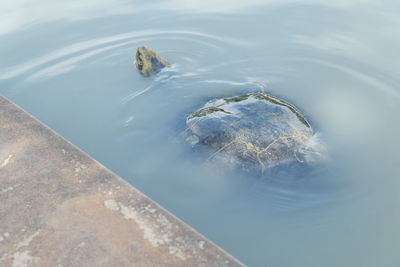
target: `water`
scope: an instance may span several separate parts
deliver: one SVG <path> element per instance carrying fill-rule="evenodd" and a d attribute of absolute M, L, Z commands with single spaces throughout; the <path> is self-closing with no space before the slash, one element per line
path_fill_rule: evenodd
<path fill-rule="evenodd" d="M 400 232 L 400 193 L 399 121 L 400 109 L 400 40 L 398 36 L 400 7 L 397 1 L 377 0 L 321 1 L 316 0 L 290 1 L 271 0 L 203 1 L 170 0 L 164 2 L 111 0 L 93 1 L 3 0 L 0 5 L 0 92 L 17 103 L 154 199 L 238 258 L 251 266 L 295 267 L 328 266 L 399 266 Z M 284 98 L 299 107 L 318 130 L 329 152 L 327 161 L 322 167 L 306 173 L 275 171 L 263 178 L 226 174 L 217 169 L 207 168 L 189 155 L 179 140 L 186 116 L 214 97 L 237 94 L 246 90 L 264 90 Z M 149 45 L 174 63 L 173 69 L 153 78 L 142 78 L 133 67 L 134 50 L 141 45 Z"/>

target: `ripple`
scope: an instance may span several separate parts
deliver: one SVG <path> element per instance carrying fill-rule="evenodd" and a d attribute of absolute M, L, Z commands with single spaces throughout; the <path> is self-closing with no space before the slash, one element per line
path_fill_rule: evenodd
<path fill-rule="evenodd" d="M 356 79 L 377 89 L 399 99 L 400 99 L 400 93 L 394 88 L 386 83 L 381 79 L 376 78 L 370 73 L 364 73 L 358 70 L 350 68 L 350 67 L 326 61 L 315 59 L 301 57 L 297 57 L 292 60 L 305 61 L 317 64 L 323 66 L 335 69 L 348 74 L 352 76 Z M 374 73 L 379 73 L 379 70 L 373 70 Z"/>
<path fill-rule="evenodd" d="M 216 48 L 220 47 L 209 42 L 211 41 L 215 41 L 243 47 L 251 47 L 255 45 L 255 43 L 229 37 L 220 36 L 194 31 L 181 31 L 177 30 L 173 31 L 148 30 L 144 31 L 136 31 L 105 37 L 79 42 L 51 52 L 41 57 L 7 69 L 0 75 L 0 79 L 10 79 L 22 75 L 42 66 L 61 59 L 70 57 L 75 54 L 81 53 L 88 50 L 86 54 L 80 57 L 78 56 L 70 60 L 75 63 L 103 52 L 124 46 L 147 41 L 153 40 L 161 41 L 169 38 L 195 42 Z M 105 47 L 94 50 L 97 46 L 105 46 Z M 60 64 L 68 65 L 68 63 L 61 62 Z M 117 44 L 112 43 L 121 42 Z M 49 75 L 48 70 L 47 71 L 47 75 Z M 133 39 L 130 41 L 126 40 Z"/>
<path fill-rule="evenodd" d="M 92 50 L 92 51 L 75 56 L 72 57 L 59 63 L 57 63 L 51 66 L 40 70 L 31 75 L 26 79 L 33 80 L 47 77 L 54 76 L 67 72 L 74 69 L 76 63 L 78 63 L 84 60 L 102 53 L 117 48 L 124 46 L 130 45 L 139 41 L 128 41 L 130 42 L 125 42 L 97 49 Z M 145 40 L 140 40 L 143 41 Z"/>

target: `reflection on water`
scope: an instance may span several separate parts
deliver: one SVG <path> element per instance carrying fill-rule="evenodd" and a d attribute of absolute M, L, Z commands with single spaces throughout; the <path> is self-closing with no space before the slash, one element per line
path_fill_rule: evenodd
<path fill-rule="evenodd" d="M 341 1 L 298 0 L 242 1 L 185 1 L 181 0 L 140 2 L 136 1 L 58 1 L 7 0 L 0 3 L 0 91 L 36 116 L 237 257 L 252 266 L 400 266 L 399 251 L 400 196 L 396 190 L 399 186 L 400 161 L 398 156 L 400 128 L 397 122 L 400 112 L 399 39 L 396 34 L 400 21 L 396 15 L 400 10 L 397 2 L 365 0 Z M 263 177 L 226 173 L 219 168 L 205 167 L 200 156 L 194 155 L 180 139 L 187 116 L 211 99 L 235 95 L 249 91 L 265 91 L 287 100 L 299 107 L 314 126 L 329 149 L 329 161 L 318 168 L 300 172 L 294 168 L 278 168 L 271 170 Z M 134 68 L 133 61 L 136 47 L 148 44 L 174 64 L 154 78 L 143 78 Z"/>

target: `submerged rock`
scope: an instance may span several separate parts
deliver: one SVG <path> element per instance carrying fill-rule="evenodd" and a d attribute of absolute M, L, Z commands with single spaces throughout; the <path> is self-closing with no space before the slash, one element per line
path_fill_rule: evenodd
<path fill-rule="evenodd" d="M 238 167 L 245 170 L 259 170 L 263 172 L 268 169 L 281 164 L 291 162 L 309 162 L 313 160 L 319 155 L 318 151 L 313 150 L 313 146 L 315 133 L 311 126 L 297 108 L 283 100 L 273 96 L 262 93 L 251 93 L 228 98 L 211 100 L 203 107 L 189 116 L 186 121 L 189 134 L 186 140 L 193 146 L 205 146 L 211 150 L 208 160 L 223 164 L 230 167 Z"/>
<path fill-rule="evenodd" d="M 154 75 L 158 73 L 165 67 L 169 66 L 170 64 L 168 61 L 153 50 L 145 46 L 144 46 L 137 48 L 136 57 L 136 67 L 143 76 L 148 77 Z"/>

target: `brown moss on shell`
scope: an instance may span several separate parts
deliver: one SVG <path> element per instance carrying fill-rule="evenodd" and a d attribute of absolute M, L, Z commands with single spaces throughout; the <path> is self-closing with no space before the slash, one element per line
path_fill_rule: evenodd
<path fill-rule="evenodd" d="M 208 107 L 201 109 L 190 116 L 189 119 L 191 119 L 197 117 L 201 117 L 206 116 L 213 113 L 218 112 L 223 112 L 227 114 L 231 114 L 231 113 L 224 110 L 224 109 L 212 106 Z"/>
<path fill-rule="evenodd" d="M 240 102 L 246 100 L 250 97 L 253 97 L 257 99 L 262 100 L 268 101 L 274 104 L 281 105 L 286 107 L 290 109 L 297 117 L 301 122 L 309 128 L 311 127 L 310 125 L 301 113 L 292 105 L 283 100 L 276 97 L 271 96 L 264 93 L 253 93 L 249 94 L 246 94 L 229 98 L 225 98 L 225 103 L 231 103 Z"/>

